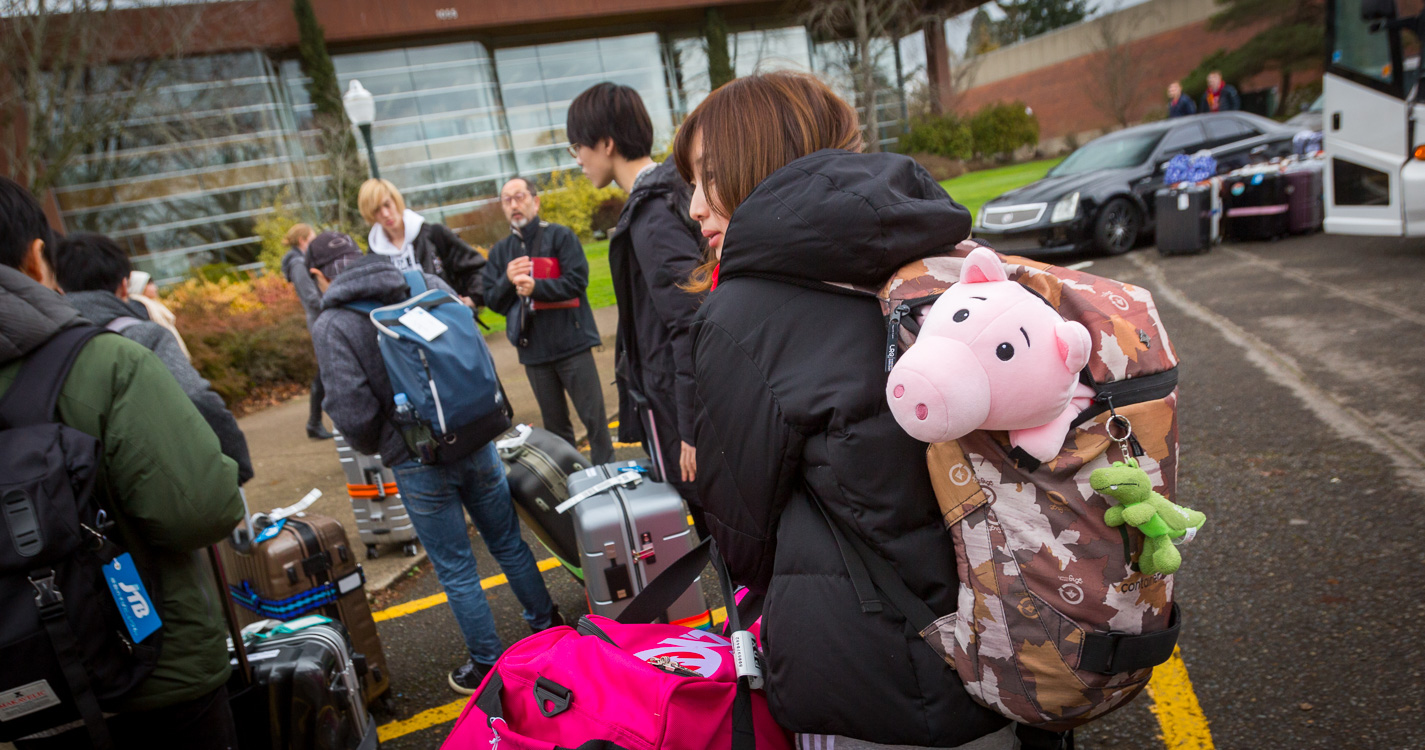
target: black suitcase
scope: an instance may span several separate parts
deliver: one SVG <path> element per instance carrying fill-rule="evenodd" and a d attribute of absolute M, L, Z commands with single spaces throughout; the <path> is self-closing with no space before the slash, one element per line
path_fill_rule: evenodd
<path fill-rule="evenodd" d="M 229 627 L 229 654 L 235 669 L 228 683 L 229 701 L 237 728 L 240 750 L 373 750 L 380 747 L 375 719 L 367 710 L 364 686 L 365 660 L 354 649 L 349 635 L 342 623 L 316 614 L 283 623 L 268 619 L 239 630 L 232 602 L 226 601 L 223 611 Z M 210 549 L 210 559 L 220 586 L 228 585 L 216 547 Z"/>
<path fill-rule="evenodd" d="M 1290 201 L 1286 177 L 1279 171 L 1258 171 L 1246 174 L 1229 176 L 1225 179 L 1226 193 L 1223 198 L 1225 211 L 1224 234 L 1233 240 L 1271 240 L 1286 236 L 1290 231 Z"/>
<path fill-rule="evenodd" d="M 1209 252 L 1212 242 L 1211 224 L 1212 212 L 1211 188 L 1207 186 L 1192 185 L 1183 187 L 1164 188 L 1157 191 L 1155 199 L 1156 225 L 1156 245 L 1161 255 L 1194 254 Z"/>
<path fill-rule="evenodd" d="M 567 483 L 568 476 L 588 468 L 590 463 L 571 445 L 551 432 L 519 424 L 513 433 L 496 442 L 497 449 L 506 466 L 508 484 L 517 513 L 549 552 L 572 574 L 582 582 L 583 577 L 572 514 L 560 514 L 554 509 L 568 498 Z"/>

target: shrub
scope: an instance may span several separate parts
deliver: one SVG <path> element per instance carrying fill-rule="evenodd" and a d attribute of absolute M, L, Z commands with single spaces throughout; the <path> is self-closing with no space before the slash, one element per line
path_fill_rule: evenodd
<path fill-rule="evenodd" d="M 968 171 L 965 162 L 957 159 L 951 159 L 937 154 L 925 153 L 911 153 L 910 156 L 928 172 L 937 181 L 942 181 L 961 176 Z"/>
<path fill-rule="evenodd" d="M 197 277 L 170 288 L 164 300 L 175 312 L 178 327 L 190 349 L 194 366 L 209 382 L 230 407 L 239 409 L 245 401 L 262 398 L 264 394 L 309 384 L 316 373 L 316 360 L 305 322 L 305 315 L 293 288 L 279 275 L 268 275 L 251 281 L 222 278 L 212 281 Z"/>
<path fill-rule="evenodd" d="M 491 247 L 511 233 L 510 225 L 497 200 L 478 207 L 468 212 L 448 217 L 445 223 L 465 241 L 475 247 Z"/>
<path fill-rule="evenodd" d="M 614 185 L 601 189 L 597 188 L 586 178 L 574 171 L 560 170 L 551 174 L 548 183 L 541 188 L 541 218 L 547 221 L 564 225 L 572 229 L 583 243 L 593 240 L 593 218 L 596 211 L 609 199 L 624 198 L 624 193 Z"/>
<path fill-rule="evenodd" d="M 990 105 L 980 110 L 971 118 L 970 125 L 976 152 L 986 156 L 1010 154 L 1022 146 L 1037 146 L 1039 139 L 1039 123 L 1023 102 L 1015 101 Z"/>
<path fill-rule="evenodd" d="M 592 215 L 591 220 L 592 229 L 596 231 L 606 231 L 616 226 L 619 218 L 626 202 L 625 198 L 621 194 L 614 197 L 607 198 L 598 205 Z"/>
<path fill-rule="evenodd" d="M 964 160 L 973 156 L 975 146 L 970 126 L 957 116 L 947 115 L 919 118 L 912 122 L 909 132 L 899 139 L 898 150 L 904 154 L 930 154 L 948 159 Z"/>

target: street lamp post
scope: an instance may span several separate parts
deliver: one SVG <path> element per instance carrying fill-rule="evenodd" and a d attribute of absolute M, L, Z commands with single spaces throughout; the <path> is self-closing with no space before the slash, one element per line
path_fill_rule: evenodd
<path fill-rule="evenodd" d="M 371 131 L 375 113 L 374 96 L 360 84 L 359 80 L 352 79 L 348 90 L 343 97 L 343 102 L 346 113 L 350 121 L 357 125 L 363 137 L 368 156 L 368 161 L 372 178 L 380 178 L 379 171 L 373 147 Z"/>

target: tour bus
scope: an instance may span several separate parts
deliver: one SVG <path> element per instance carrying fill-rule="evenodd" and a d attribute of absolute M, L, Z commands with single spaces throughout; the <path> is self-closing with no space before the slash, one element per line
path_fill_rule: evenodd
<path fill-rule="evenodd" d="M 1325 231 L 1338 235 L 1425 236 L 1425 96 L 1418 85 L 1421 39 L 1425 29 L 1425 0 L 1327 0 L 1327 57 L 1323 87 L 1323 129 L 1327 168 L 1325 183 Z"/>

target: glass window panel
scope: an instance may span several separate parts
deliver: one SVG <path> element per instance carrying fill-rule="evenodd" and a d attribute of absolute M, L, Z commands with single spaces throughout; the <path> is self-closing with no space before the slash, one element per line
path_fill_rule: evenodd
<path fill-rule="evenodd" d="M 341 54 L 332 56 L 333 62 L 345 88 L 346 80 L 360 73 L 371 71 L 406 67 L 408 63 L 405 50 L 398 49 L 373 52 Z"/>
<path fill-rule="evenodd" d="M 406 50 L 408 62 L 412 65 L 418 65 L 462 61 L 460 60 L 483 59 L 487 57 L 483 48 L 473 41 L 448 44 L 432 45 L 424 47 L 410 48 Z"/>

